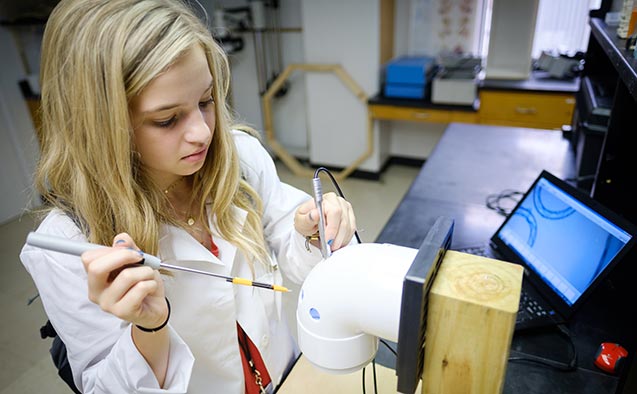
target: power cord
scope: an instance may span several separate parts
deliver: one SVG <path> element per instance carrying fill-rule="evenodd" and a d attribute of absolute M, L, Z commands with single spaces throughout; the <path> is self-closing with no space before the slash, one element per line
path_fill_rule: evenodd
<path fill-rule="evenodd" d="M 488 195 L 486 199 L 486 207 L 495 211 L 499 214 L 503 216 L 508 217 L 511 212 L 512 208 L 519 202 L 524 193 L 523 192 L 507 189 L 499 193 L 493 194 Z M 510 200 L 511 202 L 506 206 L 503 204 L 503 200 Z"/>
<path fill-rule="evenodd" d="M 376 369 L 375 358 L 374 360 L 373 358 L 372 363 L 374 378 L 374 392 L 377 393 Z M 395 356 L 397 356 L 397 352 L 384 340 L 381 338 L 379 338 L 379 341 L 391 351 L 394 355 Z M 364 367 L 362 373 L 362 390 L 363 394 L 366 394 L 365 379 L 365 371 L 366 367 Z"/>
<path fill-rule="evenodd" d="M 341 198 L 346 199 L 343 192 L 342 191 L 336 180 L 329 170 L 324 167 L 320 167 L 316 169 L 314 174 L 314 178 L 319 178 L 320 171 L 321 172 L 325 172 L 329 177 L 330 178 L 333 185 Z M 354 234 L 359 244 L 362 243 L 362 242 L 357 231 L 355 230 Z"/>
<path fill-rule="evenodd" d="M 486 207 L 493 210 L 499 214 L 506 217 L 510 215 L 512 208 L 515 207 L 520 200 L 525 194 L 522 192 L 510 189 L 506 189 L 501 192 L 488 195 L 486 198 Z M 565 179 L 566 182 L 575 183 L 583 181 L 594 180 L 596 175 L 592 174 L 593 175 L 587 175 L 569 178 Z M 502 204 L 505 200 L 509 200 L 508 204 Z"/>
<path fill-rule="evenodd" d="M 377 386 L 376 369 L 375 359 L 372 360 L 373 381 L 374 389 L 374 393 L 377 394 L 378 392 Z M 364 367 L 362 371 L 362 390 L 363 394 L 366 394 L 365 375 L 366 367 Z"/>
<path fill-rule="evenodd" d="M 397 355 L 396 349 L 395 351 L 385 340 L 381 339 L 380 338 L 380 342 L 384 345 L 392 352 L 394 356 L 398 356 Z"/>
<path fill-rule="evenodd" d="M 508 358 L 510 362 L 524 362 L 533 363 L 549 367 L 562 372 L 571 372 L 577 370 L 577 357 L 578 359 L 576 348 L 570 332 L 565 325 L 561 324 L 557 326 L 561 335 L 568 340 L 570 349 L 571 357 L 570 361 L 567 363 L 557 361 L 534 355 L 528 355 L 512 357 Z"/>

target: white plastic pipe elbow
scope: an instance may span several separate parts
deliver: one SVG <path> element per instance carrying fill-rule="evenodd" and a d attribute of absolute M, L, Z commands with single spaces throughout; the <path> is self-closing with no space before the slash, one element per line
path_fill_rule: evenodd
<path fill-rule="evenodd" d="M 298 339 L 300 348 L 307 359 L 318 368 L 334 374 L 351 373 L 363 368 L 374 358 L 378 348 L 378 337 L 397 342 L 403 282 L 405 275 L 419 250 L 390 244 L 365 243 L 348 246 L 337 251 L 328 259 L 318 264 L 311 272 L 302 286 L 298 301 L 297 314 Z"/>

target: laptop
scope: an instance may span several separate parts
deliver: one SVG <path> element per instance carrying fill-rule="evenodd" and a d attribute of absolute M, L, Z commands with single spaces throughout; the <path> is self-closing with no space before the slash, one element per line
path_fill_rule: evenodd
<path fill-rule="evenodd" d="M 635 243 L 636 227 L 600 204 L 581 191 L 546 171 L 542 171 L 486 245 L 482 248 L 463 248 L 458 251 L 489 257 L 522 265 L 525 269 L 523 278 L 521 299 L 516 324 L 516 331 L 565 323 L 607 276 Z"/>

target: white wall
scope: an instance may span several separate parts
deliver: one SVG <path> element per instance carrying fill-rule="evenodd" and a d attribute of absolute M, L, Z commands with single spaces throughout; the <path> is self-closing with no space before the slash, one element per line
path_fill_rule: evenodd
<path fill-rule="evenodd" d="M 391 121 L 393 122 L 381 122 L 386 124 L 388 139 L 388 155 L 393 156 L 417 159 L 426 159 L 429 155 L 437 143 L 447 125 L 443 124 L 404 122 Z M 410 25 L 414 20 L 410 14 L 411 5 L 412 0 L 395 0 L 394 37 L 394 56 L 397 57 L 409 54 L 409 32 L 414 30 Z"/>
<path fill-rule="evenodd" d="M 300 73 L 290 75 L 287 94 L 280 98 L 273 99 L 272 104 L 273 129 L 278 141 L 284 145 L 290 153 L 298 157 L 305 158 L 309 157 L 305 110 L 306 104 L 305 99 L 306 95 L 304 75 Z M 232 75 L 231 87 L 232 95 L 232 105 L 241 120 L 253 126 L 263 133 L 263 121 L 258 83 L 253 34 L 248 32 L 236 34 L 244 39 L 244 48 L 240 51 L 229 55 Z M 281 70 L 288 64 L 304 62 L 302 33 L 297 30 L 280 32 L 280 38 L 283 64 Z M 302 27 L 301 18 L 301 0 L 279 0 L 279 27 L 285 30 L 286 28 L 297 29 Z M 248 6 L 248 1 L 227 0 L 221 1 L 203 0 L 202 3 L 211 16 L 215 7 L 228 8 Z M 268 52 L 267 56 L 275 56 L 273 52 Z"/>
<path fill-rule="evenodd" d="M 280 5 L 280 26 L 284 28 L 301 28 L 301 32 L 281 32 L 283 66 L 294 63 L 319 63 L 340 64 L 370 97 L 380 90 L 380 18 L 379 0 L 320 0 L 281 0 Z M 309 158 L 312 163 L 337 167 L 346 167 L 364 152 L 367 135 L 367 110 L 334 74 L 305 73 L 297 71 L 289 79 L 290 84 L 287 95 L 273 101 L 272 110 L 274 131 L 278 141 L 292 154 L 300 158 Z M 426 158 L 442 133 L 443 126 L 423 123 L 411 124 L 407 122 L 376 122 L 373 137 L 375 150 L 371 158 L 365 161 L 359 169 L 378 173 L 390 155 L 420 159 Z M 233 106 L 243 120 L 263 131 L 263 125 L 252 33 L 243 33 L 245 45 L 243 50 L 231 55 Z M 411 0 L 395 0 L 394 54 L 398 56 L 408 53 L 408 44 Z M 211 15 L 215 6 L 230 7 L 248 5 L 248 1 L 223 0 L 202 2 Z"/>
<path fill-rule="evenodd" d="M 0 51 L 3 57 L 0 72 L 0 191 L 2 195 L 0 201 L 0 225 L 18 216 L 27 208 L 31 208 L 39 203 L 39 196 L 34 193 L 32 186 L 32 181 L 39 150 L 36 139 L 33 125 L 28 108 L 18 85 L 20 79 L 27 77 L 14 39 L 10 31 L 4 27 L 0 27 Z"/>
<path fill-rule="evenodd" d="M 368 96 L 375 94 L 379 89 L 380 49 L 379 27 L 380 23 L 380 10 L 379 1 L 353 0 L 340 1 L 336 0 L 320 1 L 302 0 L 303 35 L 305 52 L 305 63 L 338 64 L 352 77 Z M 310 158 L 313 163 L 341 167 L 345 167 L 363 154 L 367 139 L 367 111 L 366 104 L 359 101 L 334 74 L 307 74 L 307 111 L 310 140 Z M 378 149 L 374 155 L 360 166 L 361 170 L 379 171 L 381 164 Z M 379 138 L 377 130 L 374 137 L 376 147 L 378 147 Z"/>

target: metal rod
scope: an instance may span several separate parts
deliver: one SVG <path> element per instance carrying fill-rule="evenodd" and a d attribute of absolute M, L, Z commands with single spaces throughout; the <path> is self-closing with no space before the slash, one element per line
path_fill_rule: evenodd
<path fill-rule="evenodd" d="M 313 188 L 316 206 L 319 214 L 319 235 L 320 239 L 321 251 L 323 258 L 327 258 L 331 256 L 331 251 L 326 239 L 325 232 L 325 219 L 324 219 L 322 203 L 323 199 L 322 185 L 319 177 L 317 176 L 312 179 L 313 184 Z"/>
<path fill-rule="evenodd" d="M 67 254 L 79 256 L 86 251 L 102 248 L 106 246 L 80 241 L 74 241 L 66 238 L 30 232 L 27 237 L 26 243 L 32 246 Z M 235 284 L 259 287 L 284 292 L 290 292 L 290 290 L 282 286 L 252 281 L 248 279 L 223 275 L 195 269 L 164 263 L 156 256 L 140 252 L 143 259 L 139 263 L 150 267 L 156 270 L 162 268 L 170 270 L 177 270 L 187 272 L 200 274 L 224 279 L 228 282 Z"/>

